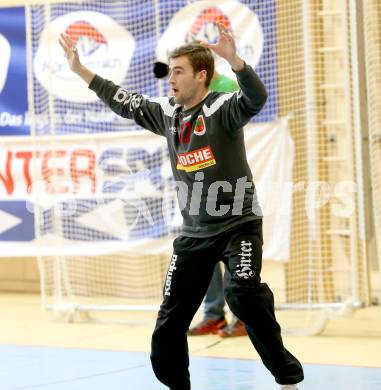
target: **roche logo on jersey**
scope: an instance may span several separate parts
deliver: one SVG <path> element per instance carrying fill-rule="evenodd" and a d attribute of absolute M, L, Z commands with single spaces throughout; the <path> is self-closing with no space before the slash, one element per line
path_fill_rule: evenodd
<path fill-rule="evenodd" d="M 1 93 L 5 85 L 7 78 L 10 60 L 11 54 L 11 47 L 7 39 L 1 34 L 0 35 L 0 54 L 1 52 L 0 61 L 0 93 Z"/>
<path fill-rule="evenodd" d="M 261 58 L 264 43 L 263 32 L 257 16 L 249 7 L 236 0 L 200 0 L 202 1 L 192 2 L 177 12 L 170 21 L 166 30 L 160 39 L 157 46 L 156 55 L 157 60 L 166 63 L 169 52 L 178 46 L 190 41 L 197 40 L 204 40 L 214 44 L 217 41 L 218 35 L 217 23 L 222 23 L 228 30 L 232 32 L 236 40 L 237 51 L 246 61 L 250 65 L 255 68 Z M 217 56 L 216 59 L 216 68 L 219 73 L 235 78 L 234 72 L 226 61 Z"/>
<path fill-rule="evenodd" d="M 194 128 L 194 134 L 199 136 L 204 135 L 206 131 L 206 127 L 204 119 L 202 115 L 199 115 L 196 121 Z"/>
<path fill-rule="evenodd" d="M 37 78 L 44 88 L 51 91 L 58 98 L 74 102 L 91 102 L 99 99 L 92 91 L 83 87 L 79 78 L 70 70 L 62 49 L 57 43 L 58 38 L 60 33 L 64 32 L 69 35 L 76 45 L 82 62 L 96 73 L 113 80 L 117 84 L 122 83 L 130 64 L 135 45 L 135 41 L 131 34 L 122 26 L 108 16 L 97 12 L 87 11 L 71 12 L 54 20 L 44 29 L 41 35 L 40 42 L 34 61 L 34 71 Z"/>
<path fill-rule="evenodd" d="M 178 170 L 183 170 L 187 172 L 190 172 L 203 169 L 216 164 L 216 161 L 209 145 L 208 146 L 200 149 L 181 154 L 177 155 L 178 158 L 177 167 Z"/>

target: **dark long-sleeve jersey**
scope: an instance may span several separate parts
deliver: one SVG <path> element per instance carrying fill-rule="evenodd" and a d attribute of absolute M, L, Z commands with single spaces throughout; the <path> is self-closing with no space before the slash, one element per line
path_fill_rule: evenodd
<path fill-rule="evenodd" d="M 183 219 L 182 234 L 191 237 L 205 237 L 212 236 L 241 223 L 262 217 L 251 172 L 246 156 L 243 127 L 251 118 L 261 110 L 267 98 L 267 94 L 264 85 L 251 67 L 246 65 L 244 69 L 236 73 L 240 90 L 234 93 L 209 92 L 199 104 L 185 111 L 182 106 L 176 104 L 173 97 L 149 98 L 140 94 L 130 92 L 96 75 L 88 87 L 96 92 L 99 98 L 117 114 L 133 120 L 144 128 L 156 134 L 166 137 L 173 174 L 178 188 L 178 198 Z"/>

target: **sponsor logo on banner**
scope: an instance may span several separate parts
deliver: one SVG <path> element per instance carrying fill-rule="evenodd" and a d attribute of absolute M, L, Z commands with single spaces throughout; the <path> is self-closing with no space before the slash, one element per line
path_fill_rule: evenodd
<path fill-rule="evenodd" d="M 190 172 L 203 169 L 216 164 L 215 158 L 209 145 L 203 148 L 185 153 L 179 154 L 176 156 L 178 157 L 177 168 L 179 170 L 185 170 L 186 172 Z"/>
<path fill-rule="evenodd" d="M 1 93 L 5 85 L 7 78 L 10 60 L 11 54 L 11 47 L 7 39 L 1 34 L 0 35 L 0 54 L 1 52 L 0 59 L 0 93 Z"/>
<path fill-rule="evenodd" d="M 43 86 L 58 98 L 74 102 L 92 102 L 98 99 L 95 93 L 83 87 L 82 81 L 70 70 L 62 49 L 58 43 L 59 34 L 63 32 L 70 36 L 76 45 L 82 63 L 103 76 L 111 79 L 117 84 L 121 83 L 126 76 L 135 47 L 135 41 L 131 34 L 122 26 L 108 16 L 97 12 L 87 11 L 80 11 L 66 14 L 52 21 L 42 32 L 39 44 L 34 61 L 34 70 L 36 77 Z"/>
<path fill-rule="evenodd" d="M 186 39 L 189 43 L 195 40 L 206 40 L 212 43 L 216 42 L 218 35 L 218 30 L 216 24 L 219 23 L 223 24 L 228 31 L 232 32 L 232 27 L 229 19 L 219 8 L 215 7 L 209 7 L 202 10 L 194 21 L 191 27 L 188 31 Z"/>
<path fill-rule="evenodd" d="M 194 129 L 194 134 L 198 135 L 199 136 L 204 135 L 206 131 L 206 127 L 204 119 L 202 115 L 199 115 L 196 121 Z"/>
<path fill-rule="evenodd" d="M 251 9 L 237 1 L 233 0 L 204 0 L 192 3 L 183 8 L 173 16 L 166 30 L 160 39 L 158 43 L 156 56 L 159 61 L 167 62 L 168 55 L 175 47 L 194 40 L 205 40 L 211 43 L 215 43 L 218 38 L 218 31 L 216 23 L 222 23 L 235 37 L 238 54 L 244 58 L 247 63 L 254 67 L 258 64 L 263 51 L 264 40 L 263 36 L 263 32 L 257 16 Z M 218 72 L 230 76 L 234 76 L 230 66 L 226 61 L 216 55 L 216 68 Z"/>

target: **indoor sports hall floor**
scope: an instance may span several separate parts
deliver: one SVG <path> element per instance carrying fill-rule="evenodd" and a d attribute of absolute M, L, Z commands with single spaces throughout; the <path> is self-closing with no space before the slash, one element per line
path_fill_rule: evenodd
<path fill-rule="evenodd" d="M 66 323 L 48 320 L 41 310 L 39 296 L 33 295 L 0 294 L 1 319 L 0 324 L 0 390 L 17 390 L 21 389 L 50 390 L 165 390 L 154 377 L 150 367 L 149 354 L 150 336 L 154 322 L 155 313 L 130 313 L 129 324 L 79 323 Z M 304 364 L 306 378 L 299 389 L 369 390 L 381 389 L 381 308 L 378 306 L 360 310 L 346 317 L 331 321 L 322 335 L 313 337 L 285 336 L 285 342 L 288 348 L 300 358 Z M 192 390 L 267 390 L 278 389 L 271 376 L 258 360 L 246 337 L 221 339 L 217 336 L 190 337 Z"/>

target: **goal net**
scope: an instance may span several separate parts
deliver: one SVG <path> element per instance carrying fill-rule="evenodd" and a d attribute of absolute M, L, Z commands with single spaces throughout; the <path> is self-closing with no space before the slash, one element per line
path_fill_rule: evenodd
<path fill-rule="evenodd" d="M 364 6 L 364 22 L 366 77 L 366 86 L 368 102 L 367 112 L 369 129 L 369 135 L 368 140 L 370 164 L 369 174 L 371 175 L 372 189 L 372 210 L 374 217 L 374 225 L 373 229 L 374 235 L 371 240 L 371 244 L 379 255 L 381 251 L 381 211 L 381 98 L 379 93 L 377 92 L 381 85 L 381 70 L 377 63 L 381 53 L 381 4 L 376 1 L 368 1 Z M 378 260 L 376 255 L 370 265 L 373 272 L 374 277 L 375 302 L 381 302 L 381 287 L 378 282 L 381 273 L 380 254 Z"/>
<path fill-rule="evenodd" d="M 179 233 L 180 222 L 165 142 L 142 131 L 137 125 L 110 112 L 69 68 L 57 41 L 59 33 L 66 32 L 76 42 L 82 61 L 95 72 L 131 90 L 151 96 L 165 96 L 168 91 L 167 80 L 154 78 L 153 65 L 156 61 L 165 62 L 168 51 L 178 44 L 194 39 L 216 40 L 215 22 L 225 23 L 235 36 L 239 53 L 254 67 L 267 87 L 269 98 L 264 110 L 249 124 L 248 133 L 267 125 L 287 123 L 289 154 L 280 152 L 278 164 L 290 167 L 288 215 L 276 240 L 283 250 L 265 252 L 264 276 L 274 290 L 279 318 L 284 328 L 301 333 L 318 333 L 329 316 L 369 301 L 360 203 L 361 191 L 355 183 L 361 182 L 354 157 L 353 119 L 351 115 L 353 88 L 348 49 L 350 43 L 350 25 L 345 2 L 287 0 L 212 0 L 190 1 L 181 0 L 123 1 L 104 1 L 59 2 L 27 6 L 30 115 L 35 153 L 34 209 L 39 248 L 42 296 L 46 307 L 70 316 L 79 311 L 93 312 L 104 310 L 153 309 L 160 301 L 173 237 Z M 217 60 L 217 71 L 231 77 L 235 77 L 223 61 Z"/>

